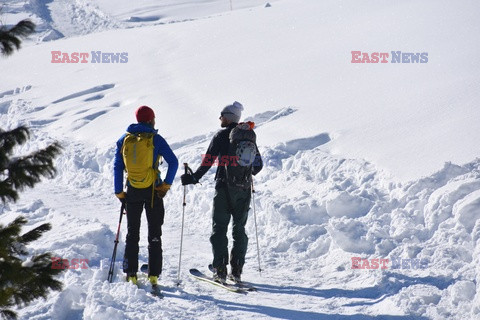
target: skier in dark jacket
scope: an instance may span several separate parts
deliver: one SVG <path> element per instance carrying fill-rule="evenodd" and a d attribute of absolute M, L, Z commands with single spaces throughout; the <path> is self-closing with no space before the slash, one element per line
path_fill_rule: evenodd
<path fill-rule="evenodd" d="M 247 221 L 251 198 L 251 184 L 244 188 L 232 187 L 227 184 L 226 169 L 225 165 L 232 164 L 228 160 L 222 163 L 221 159 L 228 159 L 229 135 L 232 129 L 236 127 L 240 119 L 243 106 L 237 101 L 223 109 L 220 116 L 222 130 L 214 136 L 204 156 L 201 166 L 192 174 L 181 175 L 182 185 L 196 184 L 210 168 L 214 164 L 218 164 L 215 178 L 216 182 L 212 216 L 212 233 L 210 239 L 212 245 L 214 277 L 216 281 L 225 282 L 227 274 L 227 265 L 230 261 L 231 269 L 231 278 L 236 281 L 240 281 L 246 254 L 248 242 L 248 238 L 245 232 L 245 226 Z M 229 260 L 227 230 L 231 218 L 233 218 L 232 234 L 233 238 L 233 245 Z M 252 169 L 252 174 L 255 175 L 264 167 L 257 147 L 257 158 Z"/>
<path fill-rule="evenodd" d="M 127 275 L 127 280 L 136 283 L 136 275 L 138 268 L 139 239 L 141 215 L 144 207 L 148 223 L 149 279 L 152 285 L 157 285 L 158 277 L 161 273 L 163 260 L 161 236 L 164 219 L 164 207 L 163 198 L 170 188 L 178 168 L 178 160 L 163 137 L 159 135 L 155 129 L 155 118 L 154 111 L 146 106 L 140 106 L 135 113 L 138 123 L 129 125 L 126 133 L 118 140 L 114 163 L 114 178 L 115 194 L 122 202 L 126 202 L 127 220 L 128 228 L 123 265 L 123 270 Z M 133 179 L 134 173 L 127 172 L 127 192 L 123 192 L 123 172 L 128 169 L 123 156 L 126 137 L 129 133 L 137 135 L 142 134 L 151 134 L 153 145 L 153 156 L 149 155 L 153 162 L 146 165 L 146 169 L 151 171 L 153 175 L 147 182 Z M 162 181 L 158 168 L 160 156 L 168 163 L 168 170 L 164 181 Z M 134 154 L 140 159 L 142 155 Z"/>

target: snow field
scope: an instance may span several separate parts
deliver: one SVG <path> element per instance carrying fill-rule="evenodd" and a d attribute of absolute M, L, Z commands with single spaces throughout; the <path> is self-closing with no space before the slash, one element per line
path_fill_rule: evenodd
<path fill-rule="evenodd" d="M 66 289 L 18 310 L 22 319 L 294 319 L 445 318 L 476 319 L 480 314 L 480 266 L 480 161 L 478 157 L 477 58 L 474 37 L 480 27 L 475 15 L 478 4 L 470 2 L 460 5 L 445 1 L 439 6 L 436 2 L 381 4 L 371 0 L 360 5 L 350 2 L 279 1 L 270 8 L 259 7 L 225 13 L 227 1 L 167 1 L 163 5 L 145 0 L 138 3 L 76 0 L 67 2 L 11 2 L 6 8 L 15 20 L 29 11 L 41 20 L 39 38 L 47 36 L 65 39 L 27 46 L 10 58 L 0 62 L 0 68 L 6 75 L 0 86 L 0 126 L 5 130 L 25 123 L 32 128 L 31 140 L 18 151 L 25 154 L 59 139 L 65 149 L 56 162 L 58 176 L 22 193 L 20 202 L 0 207 L 2 225 L 24 213 L 31 227 L 49 221 L 53 227 L 31 251 L 51 251 L 64 259 L 89 258 L 89 269 L 67 270 L 62 279 Z M 141 104 L 151 105 L 157 113 L 157 126 L 180 160 L 195 169 L 217 127 L 219 110 L 234 98 L 245 103 L 244 119 L 256 121 L 260 147 L 266 167 L 255 179 L 255 201 L 263 275 L 258 275 L 255 231 L 252 211 L 247 226 L 250 242 L 244 278 L 256 284 L 261 291 L 243 296 L 229 294 L 191 279 L 187 274 L 190 266 L 205 270 L 211 259 L 209 237 L 214 168 L 202 179 L 202 185 L 188 186 L 180 288 L 176 288 L 183 193 L 179 180 L 182 165 L 167 199 L 164 232 L 164 270 L 161 281 L 166 298 L 159 302 L 147 293 L 143 278 L 139 289 L 122 281 L 121 262 L 123 240 L 118 247 L 115 283 L 109 284 L 106 278 L 118 221 L 119 202 L 112 195 L 112 163 L 114 143 L 133 119 L 133 111 Z M 352 65 L 349 52 L 355 50 L 429 50 L 431 60 L 427 65 Z M 51 50 L 129 52 L 128 64 L 72 65 L 51 63 Z M 429 265 L 424 269 L 352 270 L 352 258 L 425 259 Z M 146 220 L 142 221 L 140 261 L 147 261 Z M 244 1 L 242 7 L 257 6 L 255 1 Z M 123 219 L 121 239 L 125 237 L 126 223 Z"/>

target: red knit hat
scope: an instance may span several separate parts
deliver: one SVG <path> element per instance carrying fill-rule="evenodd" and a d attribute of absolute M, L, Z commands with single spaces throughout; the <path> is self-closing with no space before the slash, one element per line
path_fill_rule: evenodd
<path fill-rule="evenodd" d="M 154 119 L 155 117 L 154 111 L 149 107 L 147 106 L 140 106 L 136 111 L 135 113 L 137 121 L 140 122 L 148 122 Z"/>

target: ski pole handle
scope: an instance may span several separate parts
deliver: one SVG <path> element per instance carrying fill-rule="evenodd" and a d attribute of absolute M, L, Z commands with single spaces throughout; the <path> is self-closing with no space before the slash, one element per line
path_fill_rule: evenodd
<path fill-rule="evenodd" d="M 185 174 L 189 174 L 193 175 L 193 171 L 192 170 L 188 165 L 188 163 L 184 163 L 185 173 Z"/>

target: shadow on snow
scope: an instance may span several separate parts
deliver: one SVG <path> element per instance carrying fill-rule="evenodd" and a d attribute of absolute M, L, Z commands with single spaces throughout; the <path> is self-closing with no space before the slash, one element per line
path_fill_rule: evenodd
<path fill-rule="evenodd" d="M 381 282 L 373 287 L 354 289 L 322 289 L 308 288 L 297 286 L 280 286 L 265 284 L 255 284 L 259 291 L 251 294 L 257 294 L 261 295 L 270 294 L 280 294 L 296 296 L 301 295 L 309 296 L 313 298 L 320 298 L 327 299 L 338 298 L 363 299 L 363 301 L 356 301 L 339 306 L 342 307 L 349 307 L 373 305 L 385 299 L 398 293 L 404 288 L 414 285 L 429 285 L 434 286 L 442 290 L 454 283 L 455 279 L 443 277 L 425 276 L 427 277 L 413 277 L 396 273 L 386 272 Z M 411 315 L 368 315 L 359 313 L 348 315 L 324 313 L 313 311 L 289 309 L 270 306 L 227 301 L 218 299 L 208 295 L 191 295 L 192 300 L 200 300 L 212 302 L 222 309 L 228 311 L 238 311 L 256 313 L 268 317 L 282 319 L 390 319 L 428 319 L 427 317 Z M 272 295 L 271 299 L 275 299 Z"/>

